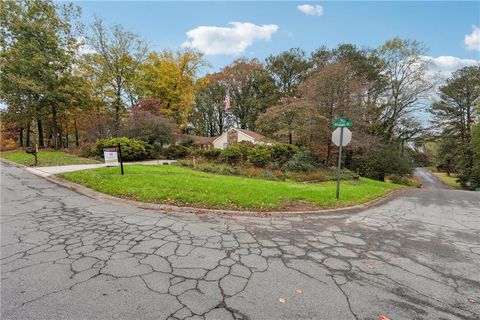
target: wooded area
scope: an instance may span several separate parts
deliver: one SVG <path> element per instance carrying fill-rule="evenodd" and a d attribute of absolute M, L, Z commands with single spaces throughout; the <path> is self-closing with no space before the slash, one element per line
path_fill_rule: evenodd
<path fill-rule="evenodd" d="M 434 165 L 448 173 L 457 172 L 462 185 L 480 184 L 480 129 L 479 124 L 480 66 L 466 67 L 457 71 L 445 82 L 440 84 L 429 74 L 425 48 L 415 40 L 393 39 L 376 48 L 360 49 L 351 44 L 341 44 L 332 49 L 322 46 L 310 54 L 296 47 L 263 60 L 239 58 L 219 71 L 202 75 L 209 65 L 202 53 L 188 49 L 156 51 L 150 49 L 146 41 L 119 25 L 107 26 L 99 18 L 90 26 L 84 26 L 79 22 L 80 10 L 72 4 L 56 4 L 45 1 L 6 1 L 1 12 L 1 100 L 8 107 L 2 111 L 2 148 L 25 147 L 37 143 L 41 147 L 62 148 L 81 147 L 109 137 L 126 137 L 138 139 L 159 147 L 172 142 L 176 133 L 186 133 L 204 136 L 218 136 L 232 127 L 256 131 L 283 143 L 294 144 L 308 151 L 327 167 L 334 165 L 336 154 L 330 139 L 334 117 L 342 115 L 353 122 L 354 141 L 347 149 L 346 162 L 349 168 L 362 174 L 382 180 L 388 174 L 408 174 L 413 165 Z M 228 90 L 232 107 L 227 111 L 223 101 Z M 425 121 L 425 112 L 431 112 L 431 121 Z"/>

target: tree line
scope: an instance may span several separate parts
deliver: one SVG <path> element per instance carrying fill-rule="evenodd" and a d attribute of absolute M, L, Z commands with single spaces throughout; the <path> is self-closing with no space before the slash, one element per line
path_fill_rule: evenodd
<path fill-rule="evenodd" d="M 396 38 L 387 41 L 378 48 L 359 48 L 351 44 L 341 44 L 332 49 L 322 46 L 310 54 L 297 47 L 271 56 L 264 60 L 240 58 L 216 72 L 200 76 L 209 66 L 202 53 L 190 49 L 153 51 L 139 35 L 124 29 L 121 25 L 108 26 L 98 18 L 89 26 L 81 25 L 79 8 L 71 4 L 56 4 L 49 0 L 23 1 L 5 1 L 1 13 L 1 81 L 0 98 L 8 107 L 2 111 L 2 140 L 16 140 L 21 147 L 33 144 L 58 148 L 77 146 L 109 137 L 141 135 L 145 132 L 153 132 L 148 138 L 152 144 L 156 134 L 163 144 L 172 139 L 170 131 L 216 137 L 232 127 L 257 131 L 277 140 L 305 148 L 329 166 L 333 164 L 336 151 L 330 141 L 333 119 L 342 115 L 354 123 L 354 141 L 347 151 L 347 165 L 382 180 L 386 174 L 404 170 L 391 164 L 408 162 L 414 148 L 433 140 L 441 150 L 449 150 L 452 154 L 438 152 L 438 163 L 449 163 L 444 168 L 461 171 L 465 182 L 473 177 L 479 160 L 474 146 L 475 128 L 478 123 L 479 81 L 479 66 L 468 67 L 457 71 L 436 91 L 437 84 L 428 71 L 429 63 L 424 45 L 416 41 Z M 432 113 L 430 124 L 419 117 L 420 110 Z M 223 101 L 228 91 L 232 107 L 227 110 Z"/>

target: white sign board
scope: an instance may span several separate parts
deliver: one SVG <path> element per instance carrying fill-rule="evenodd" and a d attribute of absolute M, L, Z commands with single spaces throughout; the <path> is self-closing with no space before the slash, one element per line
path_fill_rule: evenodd
<path fill-rule="evenodd" d="M 348 128 L 344 127 L 343 128 L 343 134 L 342 143 L 342 147 L 344 147 L 350 143 L 352 138 L 352 133 Z M 340 146 L 340 137 L 342 128 L 340 127 L 339 127 L 333 131 L 332 136 L 332 141 L 336 146 Z"/>
<path fill-rule="evenodd" d="M 105 164 L 108 166 L 106 167 L 117 166 L 119 165 L 118 159 L 118 155 L 116 150 L 114 149 L 104 149 L 104 154 Z"/>

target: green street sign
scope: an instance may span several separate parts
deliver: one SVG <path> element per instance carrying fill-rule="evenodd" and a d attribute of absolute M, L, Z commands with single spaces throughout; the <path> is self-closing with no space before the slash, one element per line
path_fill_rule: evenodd
<path fill-rule="evenodd" d="M 333 126 L 334 128 L 341 127 L 350 127 L 352 126 L 352 122 L 347 119 L 342 117 L 338 117 L 334 123 L 333 121 Z"/>

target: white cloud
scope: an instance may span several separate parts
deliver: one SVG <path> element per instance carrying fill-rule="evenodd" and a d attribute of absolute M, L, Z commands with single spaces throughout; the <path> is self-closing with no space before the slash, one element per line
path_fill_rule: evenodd
<path fill-rule="evenodd" d="M 441 56 L 437 57 L 425 56 L 423 58 L 430 63 L 429 68 L 429 73 L 438 77 L 445 79 L 449 77 L 453 72 L 459 69 L 467 66 L 480 65 L 480 60 L 459 58 L 452 56 Z"/>
<path fill-rule="evenodd" d="M 469 34 L 465 35 L 464 40 L 464 45 L 465 43 L 467 49 L 469 50 L 473 50 L 480 51 L 480 28 L 474 25 L 472 27 L 473 30 L 471 34 Z"/>
<path fill-rule="evenodd" d="M 204 26 L 200 26 L 187 32 L 188 40 L 183 43 L 181 47 L 188 47 L 196 49 L 208 55 L 237 55 L 242 53 L 257 40 L 269 41 L 271 37 L 279 28 L 276 24 L 263 25 L 259 26 L 252 23 L 234 22 L 229 22 L 230 27 Z"/>
<path fill-rule="evenodd" d="M 323 15 L 323 7 L 319 5 L 314 5 L 316 6 L 305 4 L 301 5 L 298 5 L 297 8 L 300 11 L 308 15 L 315 15 L 319 16 Z"/>

